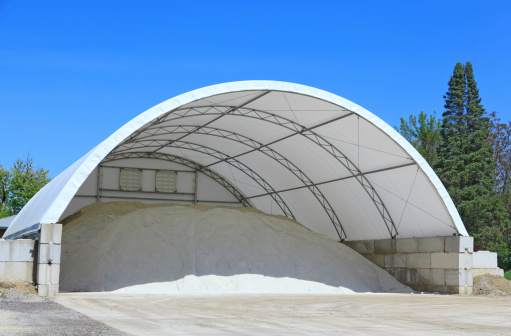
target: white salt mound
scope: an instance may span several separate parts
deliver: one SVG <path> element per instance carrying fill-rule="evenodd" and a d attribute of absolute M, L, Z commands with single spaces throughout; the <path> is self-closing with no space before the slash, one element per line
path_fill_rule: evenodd
<path fill-rule="evenodd" d="M 141 209 L 121 216 L 102 214 L 81 221 L 79 225 L 67 224 L 64 229 L 60 285 L 61 291 L 110 291 L 130 293 L 336 293 L 341 294 L 359 292 L 411 292 L 411 289 L 401 284 L 386 272 L 346 246 L 309 230 L 291 221 L 254 212 L 242 212 L 232 209 L 220 208 L 200 209 L 178 206 Z"/>

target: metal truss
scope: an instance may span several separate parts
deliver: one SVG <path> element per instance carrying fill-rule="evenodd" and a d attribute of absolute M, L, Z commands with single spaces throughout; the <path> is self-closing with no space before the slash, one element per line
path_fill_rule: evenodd
<path fill-rule="evenodd" d="M 418 165 L 415 161 L 410 163 L 395 166 L 364 172 L 359 175 L 370 175 L 376 173 L 398 169 L 410 166 Z M 355 176 L 351 175 L 352 176 L 347 176 L 319 182 L 315 183 L 315 186 L 318 186 L 334 182 L 337 182 L 358 177 L 358 175 Z M 302 189 L 308 187 L 306 186 L 291 187 L 293 188 L 283 189 L 278 191 L 279 193 L 292 191 Z M 247 197 L 247 199 L 256 198 L 266 196 L 269 194 L 258 194 Z"/>
<path fill-rule="evenodd" d="M 194 132 L 200 134 L 218 137 L 231 140 L 240 143 L 257 150 L 271 158 L 282 165 L 302 182 L 304 187 L 308 188 L 320 203 L 330 219 L 341 241 L 347 239 L 346 234 L 340 220 L 327 199 L 316 185 L 307 175 L 294 164 L 278 152 L 253 139 L 247 137 L 227 130 L 209 127 L 202 127 Z M 179 126 L 169 127 L 167 134 L 190 134 L 190 131 L 196 129 L 197 126 L 181 125 Z M 136 142 L 141 142 L 145 139 L 154 136 L 138 137 Z M 134 143 L 124 143 L 122 146 L 129 150 L 129 145 Z M 157 141 L 158 143 L 165 140 L 152 139 L 144 141 Z M 159 131 L 158 136 L 163 136 L 164 134 Z"/>
<path fill-rule="evenodd" d="M 250 99 L 239 105 L 230 107 L 229 109 L 224 112 L 219 116 L 208 122 L 203 125 L 194 127 L 195 128 L 191 130 L 177 139 L 169 141 L 165 144 L 153 151 L 154 152 L 156 152 L 161 149 L 171 144 L 175 141 L 179 141 L 188 136 L 191 134 L 196 132 L 226 115 L 231 113 L 244 106 L 262 97 L 270 92 L 271 91 L 264 91 L 264 92 Z"/>
<path fill-rule="evenodd" d="M 292 131 L 292 133 L 255 149 L 232 156 L 226 156 L 213 163 L 206 166 L 209 167 L 220 162 L 230 160 L 257 150 L 261 151 L 271 145 L 297 135 L 303 136 L 322 148 L 326 151 L 345 167 L 364 189 L 377 209 L 389 233 L 392 238 L 396 237 L 398 233 L 394 222 L 388 210 L 373 186 L 356 165 L 337 148 L 325 138 L 312 130 L 332 122 L 354 114 L 355 113 L 351 112 L 329 121 L 308 128 L 294 121 L 266 111 L 243 107 L 246 103 L 240 106 L 218 105 L 213 106 L 209 105 L 199 106 L 188 108 L 178 108 L 170 111 L 141 129 L 125 142 L 136 141 L 139 136 L 145 137 L 158 135 L 159 132 L 165 132 L 170 128 L 175 127 L 174 121 L 203 115 L 212 116 L 220 116 L 210 121 L 206 124 L 201 126 L 196 126 L 193 132 L 197 131 L 224 116 L 228 113 L 231 116 L 238 116 L 262 120 L 274 124 Z M 124 146 L 124 143 L 118 146 Z"/>
<path fill-rule="evenodd" d="M 136 158 L 153 159 L 157 159 L 164 160 L 180 164 L 190 168 L 196 171 L 199 171 L 211 178 L 228 190 L 244 207 L 253 207 L 252 203 L 233 185 L 225 178 L 214 171 L 194 161 L 181 157 L 169 154 L 140 152 L 131 152 L 127 153 L 119 153 L 117 154 L 113 153 L 108 155 L 101 163 L 105 163 L 119 160 Z"/>
<path fill-rule="evenodd" d="M 279 194 L 275 190 L 267 181 L 249 167 L 238 160 L 235 159 L 226 154 L 206 146 L 182 141 L 175 141 L 168 145 L 168 140 L 143 140 L 132 143 L 130 148 L 126 148 L 121 151 L 116 150 L 112 152 L 114 154 L 127 153 L 131 150 L 135 150 L 142 148 L 159 147 L 166 143 L 166 147 L 188 150 L 208 155 L 228 164 L 236 168 L 247 175 L 255 181 L 262 189 L 266 191 L 271 198 L 275 201 L 285 216 L 296 219 L 290 209 Z M 152 152 L 149 154 L 157 154 Z"/>

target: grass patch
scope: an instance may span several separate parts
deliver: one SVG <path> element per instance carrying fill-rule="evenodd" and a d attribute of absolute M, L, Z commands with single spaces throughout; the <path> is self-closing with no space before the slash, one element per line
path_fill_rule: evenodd
<path fill-rule="evenodd" d="M 504 275 L 505 279 L 510 280 L 511 282 L 511 271 L 507 271 L 509 272 L 505 272 Z"/>

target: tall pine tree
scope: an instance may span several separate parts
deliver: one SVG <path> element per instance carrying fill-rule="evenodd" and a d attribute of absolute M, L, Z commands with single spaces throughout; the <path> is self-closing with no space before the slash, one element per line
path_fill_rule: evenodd
<path fill-rule="evenodd" d="M 445 109 L 441 130 L 442 142 L 438 150 L 438 157 L 434 167 L 437 173 L 450 195 L 470 235 L 474 236 L 476 248 L 497 251 L 503 257 L 508 253 L 503 233 L 509 225 L 509 220 L 501 201 L 494 191 L 495 182 L 493 176 L 495 165 L 492 159 L 493 151 L 487 140 L 489 136 L 489 118 L 485 117 L 471 63 L 467 62 L 464 67 L 459 61 L 455 67 L 453 75 L 448 82 L 449 88 L 445 96 Z"/>

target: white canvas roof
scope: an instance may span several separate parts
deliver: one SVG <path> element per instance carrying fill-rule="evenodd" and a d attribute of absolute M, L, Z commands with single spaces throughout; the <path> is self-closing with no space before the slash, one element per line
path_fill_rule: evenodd
<path fill-rule="evenodd" d="M 414 148 L 395 130 L 369 111 L 339 96 L 307 86 L 276 81 L 246 81 L 215 85 L 186 93 L 166 101 L 148 110 L 129 122 L 67 169 L 41 190 L 21 211 L 10 226 L 4 237 L 13 238 L 37 232 L 41 223 L 57 223 L 80 187 L 95 168 L 107 157 L 182 157 L 222 176 L 236 191 L 241 204 L 255 207 L 267 213 L 279 214 L 294 218 L 312 230 L 339 240 L 382 239 L 397 237 L 445 236 L 455 234 L 468 235 L 456 209 L 444 187 L 431 168 Z"/>

